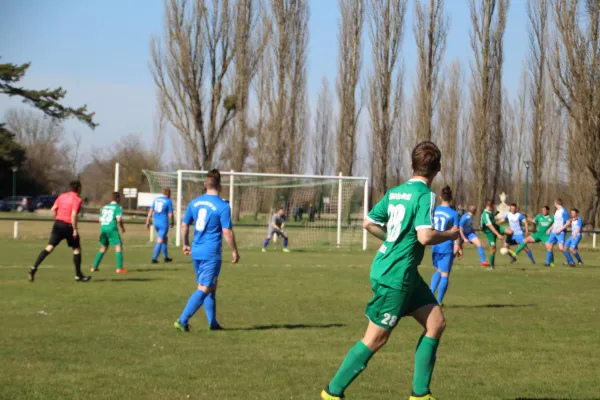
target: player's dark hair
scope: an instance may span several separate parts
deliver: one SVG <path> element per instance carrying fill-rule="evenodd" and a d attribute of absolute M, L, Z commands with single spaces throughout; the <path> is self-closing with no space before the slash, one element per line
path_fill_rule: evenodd
<path fill-rule="evenodd" d="M 76 180 L 77 181 L 71 181 L 69 184 L 70 190 L 74 192 L 77 192 L 81 187 L 82 186 L 80 181 Z"/>
<path fill-rule="evenodd" d="M 450 187 L 448 185 L 443 188 L 442 188 L 440 197 L 441 197 L 442 200 L 448 202 L 452 201 L 453 196 L 452 195 L 452 191 Z"/>
<path fill-rule="evenodd" d="M 515 203 L 513 203 L 509 206 L 517 208 L 517 204 Z"/>
<path fill-rule="evenodd" d="M 491 207 L 495 204 L 493 200 L 492 199 L 488 199 L 486 202 L 486 207 Z"/>
<path fill-rule="evenodd" d="M 571 211 L 575 211 L 578 215 L 579 214 L 579 210 L 576 208 L 572 208 Z"/>
<path fill-rule="evenodd" d="M 277 208 L 277 211 L 284 210 L 284 208 L 285 207 L 281 206 Z"/>
<path fill-rule="evenodd" d="M 171 192 L 171 189 L 169 187 L 165 187 L 162 189 L 163 195 L 168 196 L 170 196 Z"/>
<path fill-rule="evenodd" d="M 210 169 L 212 170 L 208 171 L 207 176 L 205 181 L 205 185 L 207 189 L 217 189 L 220 187 L 221 183 L 221 177 L 220 173 L 218 169 Z"/>
<path fill-rule="evenodd" d="M 542 209 L 546 209 L 548 212 L 550 209 L 551 208 L 547 205 L 544 205 L 542 208 Z"/>
<path fill-rule="evenodd" d="M 120 193 L 118 192 L 113 192 L 112 195 L 112 200 L 117 202 L 120 201 Z"/>
<path fill-rule="evenodd" d="M 430 177 L 440 170 L 441 166 L 441 152 L 437 146 L 431 141 L 422 141 L 416 145 L 412 152 L 411 157 L 413 171 L 415 176 Z"/>
<path fill-rule="evenodd" d="M 559 198 L 555 200 L 555 203 L 562 206 L 563 202 L 561 198 Z"/>

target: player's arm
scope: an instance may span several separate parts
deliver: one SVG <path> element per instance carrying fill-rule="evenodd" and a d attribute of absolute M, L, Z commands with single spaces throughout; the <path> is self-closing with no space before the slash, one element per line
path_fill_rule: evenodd
<path fill-rule="evenodd" d="M 55 202 L 52 207 L 51 210 L 54 216 L 55 218 L 56 216 L 56 215 L 58 208 L 57 202 Z"/>
<path fill-rule="evenodd" d="M 557 233 L 562 233 L 560 232 L 566 231 L 566 230 L 571 224 L 571 220 L 567 220 L 565 224 L 559 229 Z"/>
<path fill-rule="evenodd" d="M 183 251 L 185 255 L 191 255 L 191 248 L 189 242 L 189 226 L 194 223 L 194 213 L 192 209 L 192 203 L 187 208 L 181 223 L 181 236 L 183 240 Z"/>
<path fill-rule="evenodd" d="M 468 242 L 468 239 L 464 233 L 464 226 L 466 222 L 466 219 L 463 217 L 462 216 L 459 222 L 459 226 L 460 236 L 462 237 L 463 241 L 464 242 Z"/>
<path fill-rule="evenodd" d="M 499 238 L 502 238 L 502 236 L 495 227 L 491 220 L 491 219 L 488 212 L 485 218 L 487 219 L 484 221 L 485 225 Z"/>
<path fill-rule="evenodd" d="M 238 251 L 234 233 L 231 220 L 231 208 L 229 205 L 223 209 L 220 214 L 220 222 L 222 229 L 222 233 L 228 245 L 232 251 L 232 263 L 236 264 L 240 261 L 240 256 Z"/>
<path fill-rule="evenodd" d="M 520 220 L 522 225 L 524 226 L 525 230 L 525 237 L 529 236 L 529 227 L 527 218 L 525 215 L 521 214 L 521 218 L 522 217 Z"/>
<path fill-rule="evenodd" d="M 73 230 L 73 237 L 77 237 L 78 235 L 78 218 L 79 211 L 78 209 L 74 209 L 71 213 L 71 217 Z"/>
<path fill-rule="evenodd" d="M 175 225 L 173 207 L 172 202 L 173 201 L 169 200 L 168 205 L 168 217 L 170 221 L 170 225 L 171 229 Z"/>
<path fill-rule="evenodd" d="M 364 219 L 363 224 L 363 229 L 367 230 L 370 234 L 383 241 L 386 239 L 386 231 L 383 225 L 370 219 L 369 217 L 368 217 Z"/>
<path fill-rule="evenodd" d="M 363 222 L 363 229 L 367 230 L 370 234 L 383 241 L 385 241 L 387 233 L 386 230 L 386 224 L 388 221 L 388 193 L 386 193 L 382 199 L 375 205 Z"/>
<path fill-rule="evenodd" d="M 154 203 L 153 203 L 149 209 L 148 212 L 146 222 L 145 224 L 147 229 L 149 229 L 151 225 L 151 220 L 153 215 Z"/>
<path fill-rule="evenodd" d="M 126 231 L 124 224 L 123 218 L 120 216 L 119 215 L 116 219 L 118 224 L 121 229 L 122 233 L 125 233 Z"/>

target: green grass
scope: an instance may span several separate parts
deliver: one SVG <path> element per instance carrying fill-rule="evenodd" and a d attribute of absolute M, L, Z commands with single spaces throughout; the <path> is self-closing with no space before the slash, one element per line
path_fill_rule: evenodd
<path fill-rule="evenodd" d="M 100 271 L 89 284 L 75 284 L 69 250 L 61 245 L 44 263 L 34 284 L 26 283 L 26 270 L 43 247 L 50 224 L 42 222 L 23 224 L 24 240 L 10 241 L 11 223 L 0 222 L 0 399 L 268 399 L 315 399 L 336 370 L 349 348 L 360 338 L 366 326 L 364 307 L 370 296 L 369 267 L 376 244 L 368 252 L 335 250 L 260 253 L 243 230 L 239 232 L 242 250 L 242 264 L 223 266 L 218 295 L 218 317 L 228 331 L 209 333 L 203 309 L 193 318 L 191 334 L 178 333 L 172 326 L 195 287 L 190 262 L 173 248 L 174 265 L 149 265 L 152 249 L 142 228 L 132 226 L 126 237 L 125 263 L 131 274 L 116 276 L 112 251 L 106 257 Z M 562 267 L 551 269 L 530 265 L 524 254 L 518 264 L 506 266 L 507 258 L 499 256 L 498 269 L 490 273 L 479 269 L 475 251 L 468 247 L 465 259 L 455 265 L 444 311 L 449 324 L 440 348 L 432 389 L 439 399 L 598 399 L 600 368 L 598 284 L 600 277 L 600 252 L 581 251 L 587 266 L 573 270 Z M 407 399 L 410 393 L 415 345 L 421 330 L 415 321 L 406 318 L 398 325 L 388 345 L 374 357 L 367 369 L 346 392 L 350 400 Z M 82 225 L 85 269 L 93 260 L 97 225 Z M 428 253 L 420 270 L 428 282 L 432 272 Z M 540 245 L 534 246 L 538 262 L 544 261 Z"/>

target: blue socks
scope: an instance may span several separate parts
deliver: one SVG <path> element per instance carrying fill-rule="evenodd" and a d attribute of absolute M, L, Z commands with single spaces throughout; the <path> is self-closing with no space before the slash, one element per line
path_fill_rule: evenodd
<path fill-rule="evenodd" d="M 152 260 L 157 260 L 159 256 L 163 243 L 158 243 L 158 241 L 155 245 L 153 256 Z"/>
<path fill-rule="evenodd" d="M 535 261 L 532 253 L 531 250 L 527 250 L 526 252 L 529 258 L 534 265 L 535 263 Z"/>
<path fill-rule="evenodd" d="M 270 241 L 270 238 L 266 238 L 263 244 L 263 249 L 267 247 Z"/>
<path fill-rule="evenodd" d="M 284 248 L 287 248 L 288 242 L 288 238 L 284 238 L 283 245 Z"/>
<path fill-rule="evenodd" d="M 550 249 L 550 251 L 547 251 L 546 256 L 546 265 L 551 265 L 553 261 L 553 253 Z"/>
<path fill-rule="evenodd" d="M 580 257 L 579 253 L 576 251 L 577 252 L 573 252 L 575 253 L 573 254 L 579 263 L 583 263 L 581 258 Z"/>
<path fill-rule="evenodd" d="M 477 251 L 479 255 L 481 263 L 484 263 L 486 261 L 485 256 L 484 248 L 482 247 L 477 247 Z"/>
<path fill-rule="evenodd" d="M 210 327 L 215 327 L 219 325 L 216 318 L 216 293 L 217 292 L 213 291 L 207 295 L 204 300 L 204 308 Z"/>
<path fill-rule="evenodd" d="M 440 282 L 441 276 L 440 272 L 437 269 L 433 276 L 432 276 L 430 288 L 433 294 L 434 292 L 434 295 L 436 291 Z"/>
<path fill-rule="evenodd" d="M 447 290 L 449 281 L 448 276 L 444 276 L 446 277 L 441 277 L 441 280 L 439 286 L 437 300 L 439 304 L 442 304 L 443 300 L 444 297 Z"/>
<path fill-rule="evenodd" d="M 162 246 L 162 252 L 165 259 L 169 258 L 168 257 L 168 250 L 167 243 L 164 243 L 163 241 Z"/>
<path fill-rule="evenodd" d="M 567 250 L 566 250 L 562 253 L 564 253 L 566 259 L 569 264 L 574 264 L 574 262 L 571 256 L 569 251 Z"/>
<path fill-rule="evenodd" d="M 183 312 L 179 318 L 180 323 L 185 326 L 188 324 L 188 320 L 192 317 L 203 304 L 204 301 L 207 295 L 204 291 L 197 290 L 190 297 L 186 306 Z"/>

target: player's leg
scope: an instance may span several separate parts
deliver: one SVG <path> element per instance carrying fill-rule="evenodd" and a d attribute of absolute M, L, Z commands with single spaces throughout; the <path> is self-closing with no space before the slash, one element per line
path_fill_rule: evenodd
<path fill-rule="evenodd" d="M 558 243 L 559 249 L 564 255 L 568 266 L 574 266 L 575 264 L 573 260 L 569 251 L 565 245 L 565 234 L 566 233 L 562 232 L 558 235 Z"/>
<path fill-rule="evenodd" d="M 343 398 L 344 392 L 365 368 L 373 355 L 386 344 L 393 329 L 409 304 L 410 291 L 391 288 L 377 284 L 373 284 L 373 296 L 366 308 L 366 314 L 369 320 L 368 326 L 363 338 L 354 345 L 347 354 L 334 377 L 320 396 L 322 400 L 337 400 Z M 428 287 L 425 285 L 430 297 L 435 300 Z"/>
<path fill-rule="evenodd" d="M 72 227 L 70 227 L 69 235 L 66 239 L 69 247 L 73 249 L 73 260 L 75 272 L 75 280 L 79 282 L 88 282 L 91 278 L 90 276 L 86 276 L 82 274 L 81 267 L 82 257 L 81 252 L 80 237 L 78 236 L 74 237 Z"/>
<path fill-rule="evenodd" d="M 216 316 L 216 294 L 218 283 L 216 283 L 213 289 L 206 297 L 203 304 L 206 315 L 209 325 L 209 330 L 223 330 L 223 329 L 218 322 Z"/>
<path fill-rule="evenodd" d="M 451 252 L 443 255 L 440 260 L 438 264 L 438 270 L 440 273 L 440 281 L 438 291 L 437 300 L 438 304 L 442 305 L 449 283 L 449 277 L 452 267 L 454 256 Z"/>
<path fill-rule="evenodd" d="M 47 246 L 40 252 L 32 267 L 29 270 L 28 275 L 28 279 L 30 282 L 34 282 L 36 273 L 39 266 L 44 260 L 54 249 L 63 239 L 63 233 L 60 229 L 60 225 L 55 222 L 53 226 Z"/>
<path fill-rule="evenodd" d="M 268 231 L 267 236 L 264 241 L 262 248 L 262 251 L 265 252 L 268 245 L 274 232 L 272 228 L 269 228 Z"/>
<path fill-rule="evenodd" d="M 493 269 L 495 266 L 496 243 L 497 237 L 493 233 L 490 232 L 485 234 L 488 241 L 488 243 L 490 247 L 489 264 L 489 268 Z"/>
<path fill-rule="evenodd" d="M 283 242 L 283 252 L 289 252 L 289 249 L 287 248 L 289 240 L 289 238 L 287 232 L 283 231 L 282 230 Z"/>
<path fill-rule="evenodd" d="M 535 233 L 534 235 L 530 235 L 525 238 L 522 243 L 521 242 L 517 248 L 516 247 L 515 254 L 517 255 L 527 247 L 527 244 L 534 243 L 540 241 L 539 239 L 535 237 Z"/>
<path fill-rule="evenodd" d="M 570 239 L 571 243 L 569 247 L 569 249 L 572 254 L 576 259 L 579 265 L 583 265 L 583 262 L 578 251 L 578 245 L 581 240 L 581 236 L 579 237 L 574 239 Z"/>
<path fill-rule="evenodd" d="M 115 232 L 112 240 L 112 244 L 115 249 L 115 259 L 117 268 L 116 272 L 120 274 L 125 274 L 129 272 L 124 268 L 124 264 L 123 249 L 122 242 L 118 233 L 119 232 Z"/>
<path fill-rule="evenodd" d="M 103 231 L 100 232 L 99 240 L 100 248 L 96 255 L 93 266 L 91 269 L 91 272 L 96 272 L 99 270 L 99 266 L 108 248 L 109 244 L 109 239 L 107 234 Z"/>
<path fill-rule="evenodd" d="M 483 245 L 478 237 L 475 233 L 472 233 L 467 237 L 470 242 L 471 243 L 476 246 L 478 254 L 479 255 L 482 266 L 489 266 L 489 264 L 486 260 L 485 257 L 485 253 Z"/>
<path fill-rule="evenodd" d="M 549 236 L 548 240 L 545 245 L 546 249 L 546 261 L 545 265 L 546 267 L 550 267 L 552 265 L 553 261 L 553 246 L 557 243 L 557 239 L 556 235 L 553 231 Z"/>
<path fill-rule="evenodd" d="M 174 325 L 179 331 L 189 331 L 188 322 L 189 320 L 203 304 L 205 299 L 215 286 L 220 272 L 221 260 L 193 260 L 193 263 L 197 278 L 197 290 L 191 295 L 183 312 Z"/>
<path fill-rule="evenodd" d="M 498 226 L 498 230 L 501 235 L 504 235 L 504 239 L 503 248 L 507 249 L 507 254 L 511 260 L 511 264 L 517 261 L 516 257 L 512 254 L 511 255 L 510 247 L 511 245 L 516 244 L 515 237 L 514 239 L 515 236 L 513 232 L 510 228 L 502 226 Z"/>
<path fill-rule="evenodd" d="M 432 264 L 435 269 L 435 271 L 432 276 L 431 280 L 430 289 L 434 296 L 438 288 L 441 278 L 441 272 L 439 269 L 439 261 L 441 257 L 441 253 L 432 252 Z"/>
<path fill-rule="evenodd" d="M 413 386 L 411 399 L 415 400 L 429 398 L 430 392 L 430 385 L 434 368 L 436 361 L 436 354 L 440 339 L 445 329 L 446 325 L 445 319 L 442 311 L 435 298 L 430 297 L 432 293 L 424 290 L 425 283 L 419 278 L 420 281 L 411 297 L 411 307 L 415 310 L 409 314 L 423 326 L 424 332 L 418 340 L 415 357 L 415 367 L 413 381 Z"/>
<path fill-rule="evenodd" d="M 158 263 L 158 258 L 162 249 L 163 244 L 166 233 L 166 229 L 162 227 L 158 226 L 154 226 L 157 234 L 157 240 L 154 249 L 153 253 L 152 262 L 154 264 Z"/>
<path fill-rule="evenodd" d="M 161 245 L 163 257 L 165 262 L 167 262 L 167 263 L 172 261 L 172 259 L 168 257 L 168 227 L 164 235 L 162 246 Z"/>

